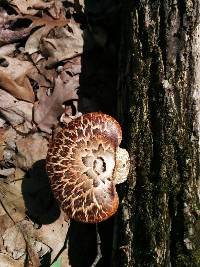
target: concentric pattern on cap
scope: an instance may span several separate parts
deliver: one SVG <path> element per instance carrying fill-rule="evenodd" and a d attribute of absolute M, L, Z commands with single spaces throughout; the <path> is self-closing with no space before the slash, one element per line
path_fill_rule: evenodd
<path fill-rule="evenodd" d="M 56 198 L 59 202 L 63 210 L 69 218 L 84 222 L 99 222 L 106 219 L 116 212 L 118 205 L 118 197 L 116 192 L 114 180 L 116 169 L 116 153 L 122 138 L 121 128 L 117 121 L 108 115 L 97 112 L 86 114 L 72 121 L 58 133 L 50 145 L 47 156 L 46 165 L 47 170 L 53 192 Z"/>

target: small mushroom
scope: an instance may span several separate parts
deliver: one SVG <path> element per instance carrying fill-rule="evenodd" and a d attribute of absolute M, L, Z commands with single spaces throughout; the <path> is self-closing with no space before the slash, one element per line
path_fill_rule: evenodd
<path fill-rule="evenodd" d="M 122 137 L 122 132 L 119 123 L 112 117 L 99 112 L 93 112 L 81 116 L 68 123 L 62 130 L 58 132 L 53 140 L 50 144 L 46 161 L 46 167 L 47 171 L 55 198 L 57 199 L 68 218 L 72 218 L 78 221 L 93 223 L 99 222 L 105 220 L 114 214 L 117 210 L 119 203 L 118 196 L 114 185 L 125 181 L 128 174 L 130 165 L 128 151 L 119 147 Z"/>

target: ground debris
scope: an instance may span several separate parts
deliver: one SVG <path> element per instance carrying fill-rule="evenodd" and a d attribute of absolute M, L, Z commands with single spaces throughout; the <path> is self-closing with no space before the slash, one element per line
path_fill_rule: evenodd
<path fill-rule="evenodd" d="M 70 266 L 66 239 L 69 223 L 60 210 L 52 194 L 45 168 L 45 161 L 49 141 L 55 128 L 62 127 L 70 121 L 83 113 L 94 111 L 106 111 L 115 105 L 112 89 L 117 86 L 113 81 L 117 64 L 112 59 L 116 53 L 115 40 L 112 36 L 108 16 L 113 13 L 103 3 L 87 5 L 82 1 L 44 0 L 6 0 L 0 8 L 0 226 L 0 266 L 13 266 L 17 267 L 28 266 L 39 266 L 44 259 L 46 266 L 50 266 L 56 258 L 61 259 L 62 267 Z M 103 9 L 106 15 L 105 17 L 99 15 Z M 92 14 L 92 20 L 88 17 Z"/>

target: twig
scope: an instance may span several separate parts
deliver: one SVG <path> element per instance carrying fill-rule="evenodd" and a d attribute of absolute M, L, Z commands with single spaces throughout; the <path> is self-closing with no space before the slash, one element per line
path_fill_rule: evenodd
<path fill-rule="evenodd" d="M 97 254 L 95 259 L 92 265 L 90 266 L 92 267 L 96 267 L 97 264 L 102 257 L 101 248 L 101 241 L 100 236 L 98 230 L 98 224 L 96 224 L 96 230 L 97 244 Z"/>

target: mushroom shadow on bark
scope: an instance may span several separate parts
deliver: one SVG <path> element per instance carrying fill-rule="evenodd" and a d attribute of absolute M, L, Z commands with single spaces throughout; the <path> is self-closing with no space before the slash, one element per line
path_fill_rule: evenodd
<path fill-rule="evenodd" d="M 27 173 L 23 180 L 22 185 L 22 192 L 25 204 L 27 210 L 27 214 L 31 219 L 34 222 L 40 225 L 43 224 L 49 224 L 54 222 L 58 218 L 60 214 L 60 210 L 58 205 L 52 194 L 48 178 L 45 167 L 45 160 L 39 160 L 33 164 L 33 166 Z"/>

